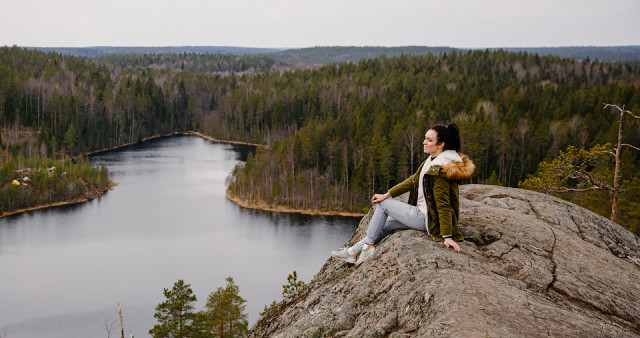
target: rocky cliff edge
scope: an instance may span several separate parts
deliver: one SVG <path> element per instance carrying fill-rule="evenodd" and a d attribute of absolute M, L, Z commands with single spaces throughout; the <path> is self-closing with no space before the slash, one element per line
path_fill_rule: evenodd
<path fill-rule="evenodd" d="M 426 234 L 418 231 L 397 231 L 379 243 L 373 256 L 358 268 L 330 258 L 311 282 L 296 295 L 285 299 L 258 321 L 251 332 L 252 336 L 300 337 L 435 336 L 510 337 L 573 336 L 614 337 L 640 336 L 640 243 L 636 236 L 609 220 L 580 207 L 550 196 L 524 190 L 484 185 L 461 185 L 461 211 L 460 226 L 467 239 L 461 243 L 461 253 L 456 252 L 428 239 Z M 371 216 L 371 212 L 364 217 L 349 244 L 354 243 L 363 236 Z"/>

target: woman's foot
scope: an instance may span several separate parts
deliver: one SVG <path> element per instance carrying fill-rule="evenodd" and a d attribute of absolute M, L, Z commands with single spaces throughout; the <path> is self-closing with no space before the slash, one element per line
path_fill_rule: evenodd
<path fill-rule="evenodd" d="M 364 262 L 366 260 L 373 254 L 375 250 L 375 246 L 373 245 L 369 245 L 365 244 L 363 247 L 361 252 L 355 264 L 358 266 Z"/>
<path fill-rule="evenodd" d="M 357 256 L 350 253 L 349 254 L 348 247 L 346 248 L 342 248 L 336 251 L 331 251 L 331 256 L 335 258 L 346 262 L 351 264 L 355 264 L 357 260 Z"/>

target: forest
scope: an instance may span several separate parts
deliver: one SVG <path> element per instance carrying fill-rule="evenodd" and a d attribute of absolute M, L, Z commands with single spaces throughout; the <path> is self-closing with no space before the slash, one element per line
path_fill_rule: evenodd
<path fill-rule="evenodd" d="M 97 57 L 110 55 L 129 54 L 181 54 L 185 53 L 194 54 L 262 54 L 278 52 L 283 49 L 271 48 L 239 47 L 227 46 L 176 46 L 154 47 L 139 47 L 103 46 L 95 46 L 93 47 L 27 47 L 30 49 L 38 50 L 47 53 L 51 52 L 66 55 L 70 55 L 78 57 Z"/>
<path fill-rule="evenodd" d="M 167 47 L 115 47 L 103 46 L 101 47 L 29 47 L 46 53 L 50 52 L 83 57 L 94 57 L 125 54 L 145 54 L 149 55 L 158 54 L 230 54 L 239 55 L 258 54 L 274 59 L 294 64 L 299 63 L 339 64 L 348 61 L 357 62 L 363 59 L 379 58 L 383 55 L 390 57 L 404 55 L 418 55 L 431 53 L 435 54 L 456 52 L 465 54 L 469 49 L 440 46 L 441 47 L 423 46 L 404 46 L 390 47 L 368 46 L 364 47 L 352 46 L 321 46 L 302 48 L 257 48 L 218 46 L 189 46 Z M 544 55 L 553 55 L 578 60 L 595 59 L 608 62 L 623 61 L 640 61 L 640 46 L 608 46 L 604 47 L 588 46 L 574 46 L 570 47 L 547 47 L 491 48 L 490 50 L 501 50 L 518 53 L 524 53 Z"/>
<path fill-rule="evenodd" d="M 386 56 L 307 69 L 296 69 L 263 56 L 199 55 L 192 53 L 165 55 L 130 55 L 84 58 L 12 47 L 0 48 L 0 123 L 2 127 L 0 160 L 34 157 L 61 158 L 138 141 L 149 136 L 194 130 L 216 138 L 262 144 L 243 166 L 236 167 L 228 179 L 230 194 L 249 200 L 304 209 L 364 212 L 369 206 L 369 195 L 386 190 L 410 174 L 425 157 L 421 150 L 422 135 L 434 124 L 455 122 L 461 127 L 464 149 L 477 165 L 476 175 L 467 183 L 499 184 L 514 187 L 536 171 L 540 162 L 552 159 L 569 146 L 584 148 L 616 141 L 618 124 L 616 112 L 603 108 L 606 102 L 640 113 L 640 64 L 636 62 L 606 62 L 570 59 L 519 52 L 480 50 L 443 52 L 435 54 Z M 640 165 L 640 152 L 630 149 L 623 151 L 621 210 L 638 210 Z M 609 197 L 598 192 L 563 196 L 606 216 L 608 211 L 601 201 Z M 640 122 L 628 119 L 624 126 L 624 141 L 630 144 L 640 145 Z M 617 222 L 638 234 L 638 218 L 623 212 Z"/>

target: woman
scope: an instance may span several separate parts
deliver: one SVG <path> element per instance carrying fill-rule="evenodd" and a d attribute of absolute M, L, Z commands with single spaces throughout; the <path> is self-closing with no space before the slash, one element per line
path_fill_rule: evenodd
<path fill-rule="evenodd" d="M 375 194 L 371 200 L 373 204 L 379 204 L 372 217 L 365 237 L 353 246 L 330 252 L 333 257 L 354 264 L 359 265 L 372 255 L 375 249 L 374 245 L 395 230 L 412 229 L 426 231 L 433 240 L 444 242 L 445 247 L 451 247 L 459 252 L 460 248 L 456 241 L 462 241 L 463 237 L 458 227 L 459 207 L 459 181 L 472 177 L 475 166 L 468 157 L 460 153 L 461 145 L 458 125 L 453 124 L 446 126 L 435 126 L 428 130 L 423 141 L 424 152 L 431 155 L 420 166 L 414 174 L 401 183 L 393 187 L 386 194 Z M 388 197 L 396 197 L 410 190 L 408 204 Z"/>

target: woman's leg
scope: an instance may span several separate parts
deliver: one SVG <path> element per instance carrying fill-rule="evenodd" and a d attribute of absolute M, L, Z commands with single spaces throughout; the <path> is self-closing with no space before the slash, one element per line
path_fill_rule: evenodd
<path fill-rule="evenodd" d="M 391 233 L 395 230 L 406 229 L 425 230 L 425 217 L 418 207 L 390 198 L 387 198 L 378 204 L 371 220 L 365 237 L 354 246 L 358 252 L 363 244 L 375 244 Z"/>
<path fill-rule="evenodd" d="M 346 249 L 331 252 L 332 256 L 341 260 L 358 265 L 368 258 L 374 251 L 373 245 L 377 243 L 395 230 L 406 229 L 412 229 L 425 231 L 425 215 L 415 206 L 389 198 L 387 198 L 378 204 L 370 222 L 367 231 L 366 236 L 353 246 Z M 369 245 L 363 254 L 360 254 L 365 244 Z"/>

